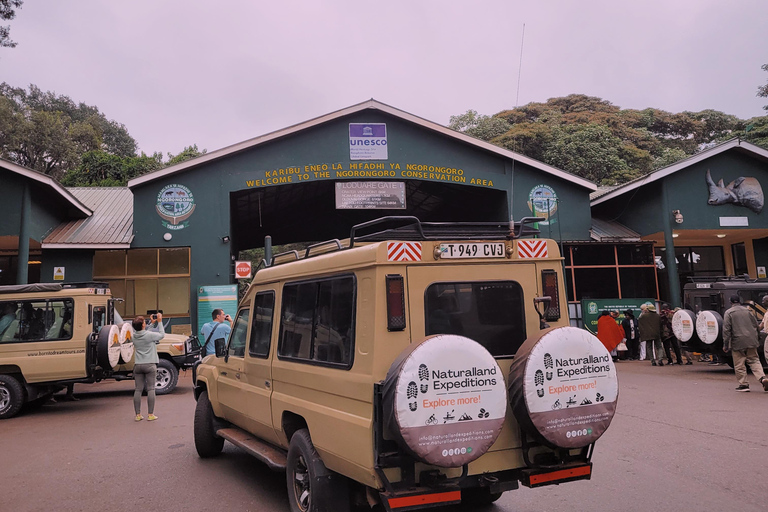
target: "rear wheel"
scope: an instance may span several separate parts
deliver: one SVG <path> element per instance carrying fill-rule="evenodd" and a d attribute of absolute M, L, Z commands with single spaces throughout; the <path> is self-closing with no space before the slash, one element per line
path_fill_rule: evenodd
<path fill-rule="evenodd" d="M 24 394 L 23 389 L 19 381 L 14 377 L 7 375 L 0 375 L 0 419 L 5 419 L 10 418 L 17 414 L 21 408 L 24 402 Z"/>
<path fill-rule="evenodd" d="M 294 512 L 339 512 L 348 511 L 350 505 L 349 494 L 346 480 L 341 476 L 327 469 L 313 445 L 307 429 L 301 429 L 294 433 L 290 442 L 287 458 L 287 468 L 286 475 L 290 509 Z"/>
<path fill-rule="evenodd" d="M 162 395 L 170 393 L 176 388 L 179 376 L 177 367 L 171 362 L 165 359 L 161 359 L 157 365 L 157 370 L 155 388 L 156 395 Z"/>
<path fill-rule="evenodd" d="M 469 505 L 474 507 L 487 506 L 498 500 L 502 494 L 501 492 L 495 493 L 491 493 L 489 488 L 485 487 L 481 487 L 479 488 L 474 488 L 462 489 L 461 493 L 462 505 Z"/>
<path fill-rule="evenodd" d="M 223 449 L 224 439 L 216 435 L 215 428 L 215 417 L 208 396 L 207 391 L 203 391 L 198 399 L 195 411 L 194 420 L 194 439 L 196 450 L 201 458 L 209 458 L 219 455 Z"/>

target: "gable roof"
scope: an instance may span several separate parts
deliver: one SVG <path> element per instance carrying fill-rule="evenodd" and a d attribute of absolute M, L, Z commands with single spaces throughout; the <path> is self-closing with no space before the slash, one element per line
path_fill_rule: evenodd
<path fill-rule="evenodd" d="M 87 218 L 62 223 L 43 239 L 42 249 L 128 249 L 133 238 L 133 193 L 126 187 L 83 187 L 81 188 L 69 188 L 68 191 L 93 210 L 93 215 Z"/>
<path fill-rule="evenodd" d="M 392 116 L 415 124 L 478 148 L 527 165 L 592 191 L 596 190 L 597 186 L 588 180 L 525 156 L 494 145 L 382 103 L 373 99 L 282 129 L 229 146 L 206 154 L 196 158 L 129 180 L 127 187 L 131 188 L 187 170 L 205 163 L 219 159 L 298 132 L 310 128 L 368 109 L 378 110 Z"/>
<path fill-rule="evenodd" d="M 591 195 L 591 206 L 597 205 L 648 184 L 663 178 L 697 163 L 732 149 L 736 148 L 740 151 L 748 153 L 761 158 L 768 162 L 768 150 L 748 142 L 735 138 L 695 154 L 666 167 L 654 171 L 617 187 L 599 190 Z"/>
<path fill-rule="evenodd" d="M 90 216 L 92 212 L 57 181 L 53 178 L 43 173 L 27 168 L 6 160 L 0 158 L 0 168 L 1 168 L 37 182 L 51 189 L 64 200 L 72 205 L 77 210 L 86 216 Z"/>

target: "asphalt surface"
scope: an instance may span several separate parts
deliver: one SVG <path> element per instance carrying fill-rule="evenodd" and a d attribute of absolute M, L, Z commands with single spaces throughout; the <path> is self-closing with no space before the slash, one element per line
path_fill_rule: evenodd
<path fill-rule="evenodd" d="M 199 459 L 194 448 L 192 429 L 194 406 L 190 372 L 181 375 L 177 391 L 157 399 L 158 422 L 135 422 L 132 407 L 132 381 L 77 385 L 74 390 L 80 401 L 51 403 L 0 423 L 0 511 L 121 511 L 172 510 L 288 511 L 284 474 L 271 472 L 265 466 L 227 443 L 222 457 L 206 460 Z M 523 488 L 505 493 L 490 510 L 514 512 L 570 511 L 764 511 L 768 500 L 768 396 L 750 375 L 752 392 L 735 393 L 736 380 L 730 368 L 697 363 L 691 366 L 653 367 L 647 362 L 618 362 L 620 393 L 617 412 L 611 426 L 595 446 L 593 480 L 534 489 Z M 461 506 L 438 510 L 461 511 Z"/>

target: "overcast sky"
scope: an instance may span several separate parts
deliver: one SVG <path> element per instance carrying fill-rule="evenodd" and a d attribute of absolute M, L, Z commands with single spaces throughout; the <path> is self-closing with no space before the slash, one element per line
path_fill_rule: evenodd
<path fill-rule="evenodd" d="M 26 0 L 11 24 L 11 38 L 19 44 L 16 48 L 0 48 L 0 80 L 21 88 L 32 84 L 99 108 L 107 117 L 124 124 L 144 152 L 176 152 L 194 143 L 211 151 L 372 98 L 440 124 L 448 124 L 450 116 L 473 109 L 487 116 L 516 105 L 523 23 L 525 27 L 518 105 L 573 93 L 597 96 L 623 108 L 655 107 L 673 112 L 715 109 L 744 118 L 768 114 L 762 108 L 768 99 L 756 97 L 757 87 L 767 82 L 768 74 L 759 68 L 768 61 L 768 0 L 720 0 L 566 1 L 462 0 L 318 1 L 80 0 Z"/>

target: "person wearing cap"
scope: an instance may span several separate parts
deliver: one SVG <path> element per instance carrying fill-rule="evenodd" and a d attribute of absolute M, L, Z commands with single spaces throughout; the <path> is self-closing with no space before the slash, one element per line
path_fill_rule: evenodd
<path fill-rule="evenodd" d="M 653 304 L 646 304 L 644 310 L 641 314 L 638 320 L 638 325 L 641 344 L 641 348 L 643 342 L 649 342 L 650 357 L 653 366 L 663 366 L 663 356 L 664 352 L 661 337 L 661 320 Z"/>
<path fill-rule="evenodd" d="M 675 361 L 672 360 L 671 352 L 673 349 L 676 357 L 676 362 L 679 366 L 683 364 L 681 350 L 679 342 L 675 336 L 672 327 L 672 318 L 674 314 L 669 305 L 665 303 L 662 307 L 661 319 L 662 339 L 664 349 L 667 359 L 667 364 L 672 365 Z"/>
<path fill-rule="evenodd" d="M 638 345 L 639 349 L 639 360 L 642 361 L 646 359 L 647 351 L 646 342 L 639 337 L 639 323 L 638 325 L 638 337 L 639 341 Z M 642 304 L 640 307 L 641 312 L 640 315 L 641 315 L 647 311 L 647 304 Z"/>
<path fill-rule="evenodd" d="M 757 349 L 759 345 L 758 336 L 758 324 L 756 319 L 745 306 L 741 305 L 741 299 L 737 294 L 730 297 L 731 307 L 725 312 L 723 324 L 723 350 L 727 353 L 732 352 L 735 373 L 738 381 L 737 391 L 744 392 L 750 392 L 747 376 L 746 364 L 751 368 L 753 374 L 762 385 L 764 390 L 768 393 L 768 380 L 765 376 L 758 356 Z"/>
<path fill-rule="evenodd" d="M 639 360 L 639 352 L 640 344 L 639 340 L 637 319 L 634 317 L 634 313 L 632 309 L 627 309 L 625 312 L 625 317 L 622 323 L 626 340 L 626 344 L 628 349 L 628 354 L 629 360 Z"/>

